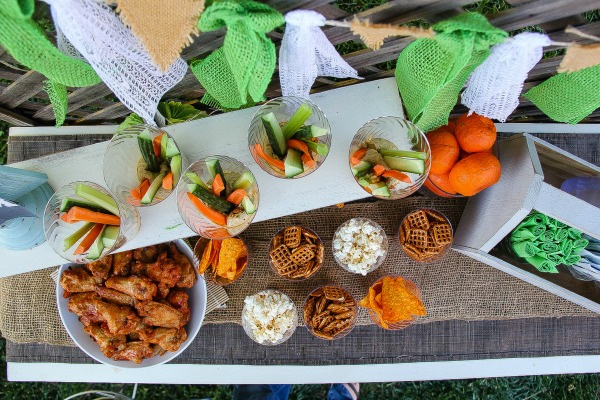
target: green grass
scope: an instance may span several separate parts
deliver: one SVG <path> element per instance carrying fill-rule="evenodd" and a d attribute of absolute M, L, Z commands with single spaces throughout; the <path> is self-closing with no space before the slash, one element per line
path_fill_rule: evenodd
<path fill-rule="evenodd" d="M 8 148 L 7 150 L 8 131 L 9 125 L 5 122 L 0 120 L 0 165 L 2 165 L 6 164 L 7 160 L 7 154 Z"/>

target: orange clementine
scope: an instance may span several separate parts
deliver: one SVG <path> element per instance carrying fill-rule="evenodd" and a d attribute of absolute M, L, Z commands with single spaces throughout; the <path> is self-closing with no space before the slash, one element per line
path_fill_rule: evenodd
<path fill-rule="evenodd" d="M 491 148 L 496 140 L 496 129 L 494 123 L 488 118 L 476 114 L 472 114 L 469 116 L 465 114 L 458 118 L 456 122 L 455 136 L 461 148 L 468 153 L 473 153 L 485 151 Z"/>
<path fill-rule="evenodd" d="M 435 143 L 437 144 L 430 145 L 431 155 L 431 161 L 430 174 L 444 174 L 449 172 L 458 160 L 460 152 L 460 150 L 457 145 L 456 147 L 442 144 Z"/>
<path fill-rule="evenodd" d="M 501 168 L 500 163 L 494 155 L 487 153 L 474 153 L 457 162 L 451 170 L 449 174 L 449 183 L 457 192 L 465 196 L 471 196 L 494 184 L 500 179 L 501 173 Z"/>
<path fill-rule="evenodd" d="M 457 192 L 450 183 L 449 178 L 449 173 L 437 175 L 435 174 L 429 174 L 428 177 L 431 181 L 434 184 L 441 190 L 447 193 L 452 194 L 456 194 Z"/>
<path fill-rule="evenodd" d="M 430 145 L 435 144 L 441 144 L 455 147 L 459 148 L 458 142 L 453 134 L 449 131 L 444 129 L 438 128 L 437 130 L 429 132 L 426 136 L 428 141 Z"/>
<path fill-rule="evenodd" d="M 454 133 L 455 128 L 455 124 L 453 121 L 449 121 L 448 124 L 444 125 L 429 132 L 427 135 L 434 134 L 441 131 L 447 131 L 451 133 Z"/>

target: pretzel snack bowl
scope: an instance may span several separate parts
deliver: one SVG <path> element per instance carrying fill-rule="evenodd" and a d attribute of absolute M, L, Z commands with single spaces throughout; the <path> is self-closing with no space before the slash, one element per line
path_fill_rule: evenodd
<path fill-rule="evenodd" d="M 313 290 L 306 299 L 303 309 L 303 317 L 307 330 L 313 335 L 318 338 L 326 340 L 333 340 L 342 338 L 349 334 L 353 329 L 356 323 L 358 312 L 358 304 L 350 293 L 346 290 L 338 286 L 330 285 L 324 285 Z"/>
<path fill-rule="evenodd" d="M 307 279 L 313 276 L 319 270 L 323 263 L 324 257 L 324 246 L 319 236 L 313 230 L 297 225 L 293 225 L 285 228 L 276 233 L 270 243 L 269 250 L 269 264 L 274 273 L 284 279 L 292 281 L 299 281 Z"/>
<path fill-rule="evenodd" d="M 450 250 L 453 240 L 453 230 L 451 224 L 446 216 L 436 210 L 428 208 L 416 210 L 408 214 L 403 220 L 399 228 L 398 235 L 400 244 L 405 254 L 411 259 L 420 263 L 428 263 L 436 261 L 442 258 Z"/>

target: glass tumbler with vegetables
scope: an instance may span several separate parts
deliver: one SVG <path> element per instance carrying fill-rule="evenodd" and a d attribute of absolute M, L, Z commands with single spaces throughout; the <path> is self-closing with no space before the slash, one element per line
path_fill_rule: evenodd
<path fill-rule="evenodd" d="M 428 142 L 421 130 L 410 122 L 398 117 L 381 117 L 370 121 L 361 127 L 354 137 L 350 146 L 349 157 L 349 166 L 356 181 L 363 189 L 377 198 L 394 200 L 406 197 L 418 190 L 426 179 L 431 165 L 431 156 Z"/>
<path fill-rule="evenodd" d="M 249 148 L 253 157 L 263 170 L 274 176 L 281 178 L 300 178 L 313 172 L 324 162 L 331 144 L 331 131 L 329 123 L 322 111 L 314 104 L 308 100 L 292 96 L 287 96 L 271 100 L 260 107 L 251 121 L 248 138 Z"/>
<path fill-rule="evenodd" d="M 46 239 L 55 252 L 71 262 L 84 263 L 99 259 L 119 248 L 138 233 L 140 225 L 140 218 L 137 209 L 129 204 L 119 202 L 104 188 L 92 182 L 74 182 L 57 190 L 47 203 L 44 213 L 44 230 Z"/>
<path fill-rule="evenodd" d="M 148 206 L 156 204 L 168 197 L 174 190 L 178 183 L 182 173 L 188 166 L 187 160 L 172 137 L 166 132 L 158 128 L 146 125 L 133 125 L 116 134 L 109 143 L 104 155 L 103 166 L 104 179 L 110 191 L 116 196 L 118 200 L 136 206 Z"/>
<path fill-rule="evenodd" d="M 201 236 L 211 239 L 222 239 L 236 236 L 242 232 L 250 225 L 257 211 L 259 200 L 259 193 L 258 186 L 252 173 L 240 162 L 232 158 L 225 156 L 216 155 L 203 158 L 191 164 L 183 174 L 177 188 L 177 201 L 179 213 L 187 225 L 195 232 Z"/>

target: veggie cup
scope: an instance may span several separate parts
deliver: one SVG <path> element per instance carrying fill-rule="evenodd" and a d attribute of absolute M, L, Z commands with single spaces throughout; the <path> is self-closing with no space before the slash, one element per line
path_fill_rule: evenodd
<path fill-rule="evenodd" d="M 135 125 L 127 128 L 113 136 L 106 149 L 103 161 L 103 172 L 106 185 L 119 201 L 137 206 L 150 206 L 158 203 L 167 198 L 174 190 L 181 176 L 181 172 L 188 167 L 188 162 L 171 136 L 163 130 L 149 125 Z"/>
<path fill-rule="evenodd" d="M 116 250 L 129 240 L 133 239 L 140 229 L 140 218 L 137 209 L 131 205 L 117 201 L 106 189 L 92 182 L 74 182 L 60 188 L 49 200 L 44 211 L 44 216 L 43 220 L 46 239 L 54 251 L 67 260 L 77 263 L 86 263 L 100 258 Z M 112 225 L 114 218 L 118 219 L 118 224 Z"/>
<path fill-rule="evenodd" d="M 256 214 L 259 202 L 259 193 L 258 186 L 252 173 L 241 162 L 226 156 L 215 155 L 205 157 L 191 164 L 183 174 L 177 186 L 177 203 L 179 212 L 182 218 L 189 227 L 200 236 L 210 239 L 223 239 L 239 235 L 249 226 Z"/>
<path fill-rule="evenodd" d="M 327 118 L 318 106 L 308 100 L 292 96 L 286 96 L 273 99 L 267 102 L 258 109 L 251 122 L 249 128 L 248 142 L 251 154 L 259 166 L 268 173 L 279 178 L 300 178 L 308 175 L 317 169 L 325 161 L 331 144 L 331 130 Z"/>
<path fill-rule="evenodd" d="M 431 163 L 431 155 L 428 142 L 423 132 L 409 121 L 396 117 L 386 116 L 369 121 L 358 130 L 351 143 L 349 153 L 349 166 L 355 179 L 363 189 L 377 198 L 389 200 L 394 200 L 406 197 L 417 191 L 427 178 Z"/>

